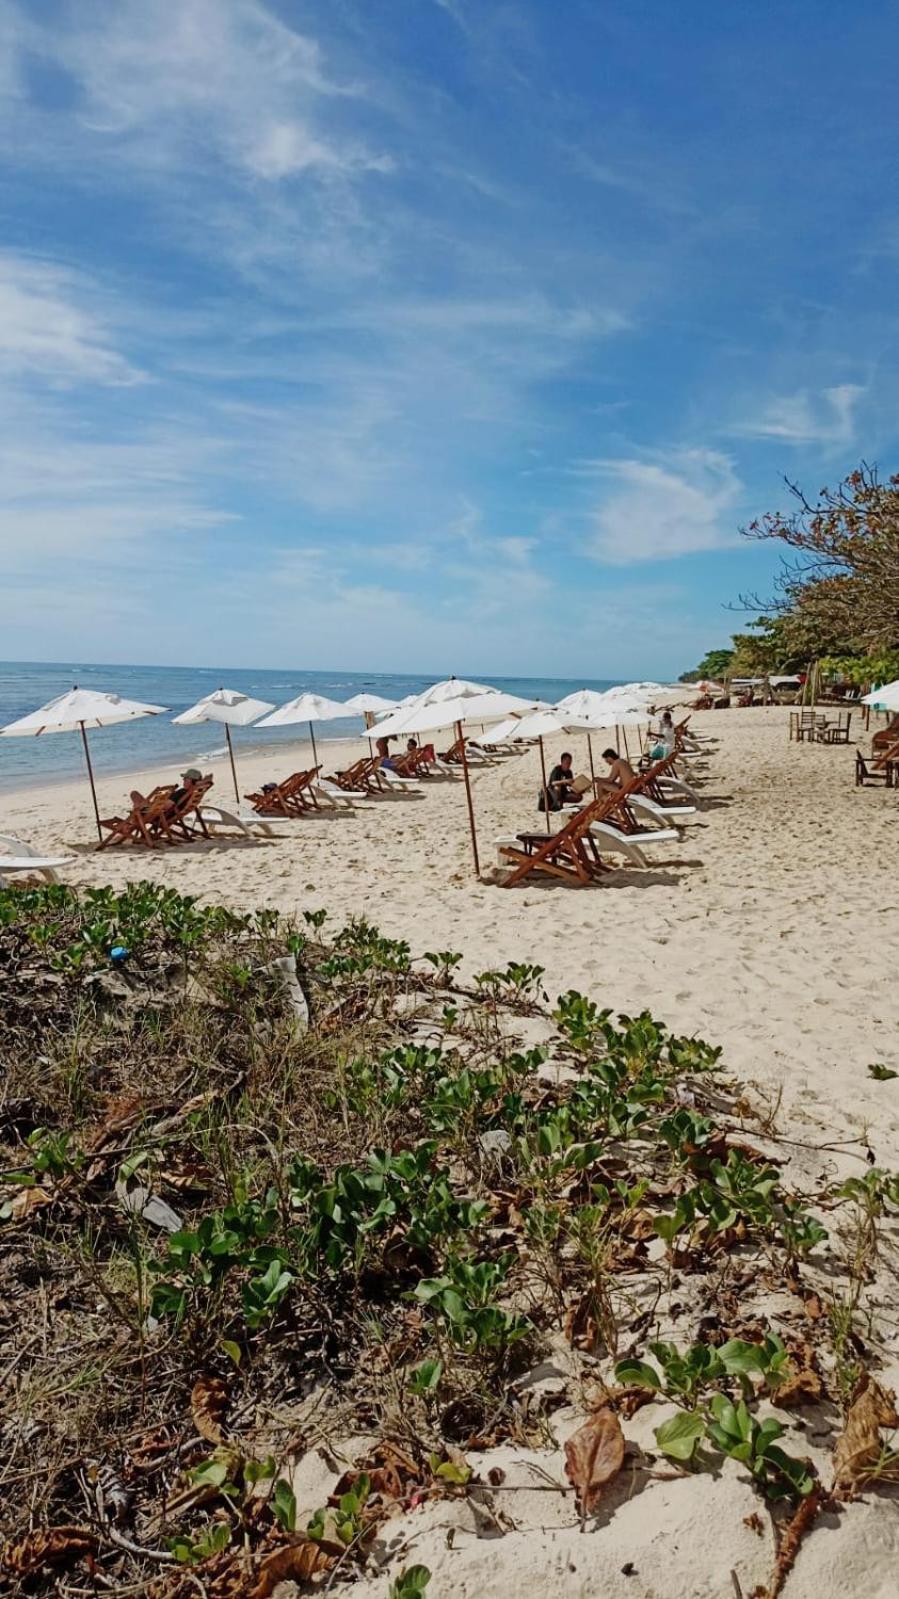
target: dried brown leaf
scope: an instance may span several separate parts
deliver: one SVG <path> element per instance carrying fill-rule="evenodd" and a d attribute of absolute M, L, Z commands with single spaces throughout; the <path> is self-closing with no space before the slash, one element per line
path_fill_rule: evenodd
<path fill-rule="evenodd" d="M 809 1366 L 804 1366 L 777 1388 L 776 1401 L 779 1406 L 790 1408 L 816 1403 L 822 1398 L 823 1390 L 821 1379 L 817 1372 Z"/>
<path fill-rule="evenodd" d="M 26 1219 L 37 1210 L 53 1203 L 56 1196 L 55 1191 L 38 1185 L 20 1187 L 10 1202 L 10 1219 L 20 1221 Z"/>
<path fill-rule="evenodd" d="M 603 1488 L 619 1474 L 624 1460 L 624 1438 L 618 1418 L 607 1406 L 593 1414 L 585 1424 L 567 1440 L 565 1445 L 566 1475 L 576 1490 L 582 1518 L 591 1511 L 601 1495 Z"/>
<path fill-rule="evenodd" d="M 17 1544 L 6 1544 L 3 1553 L 3 1563 L 9 1571 L 21 1576 L 31 1576 L 50 1566 L 61 1564 L 94 1551 L 98 1541 L 89 1528 L 72 1525 L 62 1525 L 57 1527 L 32 1532 Z"/>
<path fill-rule="evenodd" d="M 878 1428 L 899 1426 L 899 1416 L 896 1411 L 893 1393 L 880 1387 L 867 1373 L 862 1379 L 847 1413 L 844 1427 L 834 1446 L 834 1476 L 835 1486 L 854 1489 L 864 1478 L 869 1478 L 879 1459 L 883 1448 Z"/>
<path fill-rule="evenodd" d="M 812 1320 L 820 1320 L 824 1313 L 822 1304 L 819 1295 L 813 1292 L 804 1297 L 804 1308 L 806 1316 Z"/>
<path fill-rule="evenodd" d="M 191 1394 L 191 1413 L 197 1432 L 212 1444 L 223 1443 L 222 1421 L 228 1400 L 228 1389 L 224 1380 L 218 1377 L 204 1374 L 195 1382 Z"/>
<path fill-rule="evenodd" d="M 249 1599 L 268 1599 L 279 1582 L 290 1581 L 299 1584 L 309 1581 L 312 1577 L 329 1569 L 334 1563 L 334 1555 L 320 1544 L 308 1539 L 307 1538 L 275 1550 L 261 1561 L 257 1573 L 257 1579 L 250 1591 Z"/>

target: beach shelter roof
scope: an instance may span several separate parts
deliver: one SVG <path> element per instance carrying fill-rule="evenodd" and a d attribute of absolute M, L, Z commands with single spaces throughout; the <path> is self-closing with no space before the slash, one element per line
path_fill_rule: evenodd
<path fill-rule="evenodd" d="M 230 729 L 231 725 L 243 726 L 250 725 L 266 712 L 274 709 L 271 704 L 251 697 L 237 690 L 219 688 L 199 701 L 191 707 L 173 718 L 173 723 L 189 725 L 213 721 L 224 724 L 232 773 L 235 796 L 239 804 L 240 796 Z"/>
<path fill-rule="evenodd" d="M 225 724 L 243 726 L 250 725 L 265 713 L 275 709 L 272 704 L 251 697 L 237 690 L 219 688 L 202 699 L 185 711 L 172 718 L 174 724 L 189 725 L 213 721 Z"/>
<path fill-rule="evenodd" d="M 42 707 L 0 730 L 0 736 L 40 736 L 47 733 L 81 732 L 96 821 L 98 836 L 102 837 L 96 791 L 86 729 L 112 725 L 166 712 L 164 707 L 125 699 L 113 692 L 80 689 L 76 686 Z"/>
<path fill-rule="evenodd" d="M 862 703 L 883 708 L 889 710 L 899 710 L 899 679 L 884 685 L 880 688 L 873 690 L 862 698 Z"/>
<path fill-rule="evenodd" d="M 358 713 L 390 711 L 396 709 L 399 702 L 371 693 L 361 692 L 345 702 L 347 711 Z"/>

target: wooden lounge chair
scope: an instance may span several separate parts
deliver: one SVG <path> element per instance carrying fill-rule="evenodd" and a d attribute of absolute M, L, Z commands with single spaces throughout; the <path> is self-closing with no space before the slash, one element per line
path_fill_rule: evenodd
<path fill-rule="evenodd" d="M 210 835 L 201 813 L 204 800 L 213 783 L 211 775 L 192 782 L 180 794 L 177 789 L 169 794 L 167 803 L 154 813 L 148 825 L 150 832 L 173 844 L 194 839 L 198 833 L 208 839 Z"/>
<path fill-rule="evenodd" d="M 371 795 L 379 791 L 379 786 L 374 775 L 377 771 L 379 759 L 376 755 L 359 759 L 346 770 L 335 774 L 330 780 L 343 790 L 361 792 Z"/>
<path fill-rule="evenodd" d="M 320 767 L 295 773 L 280 783 L 271 785 L 258 792 L 245 795 L 259 814 L 295 818 L 318 806 L 311 786 L 319 774 Z"/>
<path fill-rule="evenodd" d="M 123 845 L 138 844 L 154 849 L 159 841 L 159 834 L 153 830 L 154 824 L 170 804 L 173 789 L 154 790 L 153 795 L 145 796 L 136 791 L 131 792 L 131 810 L 127 815 L 100 819 L 100 828 L 106 830 L 107 836 L 101 837 L 97 850 Z"/>
<path fill-rule="evenodd" d="M 584 886 L 599 879 L 609 869 L 601 859 L 597 840 L 591 831 L 591 825 L 613 814 L 632 788 L 632 783 L 619 793 L 608 793 L 592 801 L 575 814 L 557 834 L 519 833 L 516 844 L 501 844 L 499 850 L 502 857 L 514 863 L 515 869 L 503 886 L 512 888 L 533 872 L 543 872 L 579 886 Z"/>

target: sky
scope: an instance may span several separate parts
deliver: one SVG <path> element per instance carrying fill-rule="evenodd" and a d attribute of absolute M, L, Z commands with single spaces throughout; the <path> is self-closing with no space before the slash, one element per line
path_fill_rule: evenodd
<path fill-rule="evenodd" d="M 895 76 L 899 15 L 895 0 L 726 5 L 704 0 L 143 0 L 0 0 L 0 658 L 590 677 L 675 677 L 747 620 L 725 608 L 745 590 L 770 591 L 777 554 L 739 537 L 740 525 L 786 502 L 785 475 L 815 492 L 865 458 L 896 471 L 899 229 Z"/>

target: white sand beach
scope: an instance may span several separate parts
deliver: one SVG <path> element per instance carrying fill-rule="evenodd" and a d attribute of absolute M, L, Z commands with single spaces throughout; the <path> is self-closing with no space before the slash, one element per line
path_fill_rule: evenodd
<path fill-rule="evenodd" d="M 542 964 L 549 997 L 574 987 L 629 1015 L 644 1008 L 673 1027 L 723 1045 L 724 1062 L 797 1123 L 810 1122 L 840 1140 L 862 1135 L 883 1164 L 899 1157 L 899 1094 L 866 1074 L 871 1061 L 899 1066 L 899 1039 L 892 997 L 894 955 L 899 943 L 899 906 L 891 869 L 898 817 L 894 792 L 853 786 L 853 748 L 789 743 L 786 708 L 695 714 L 691 726 L 713 740 L 689 770 L 702 795 L 702 810 L 685 826 L 682 844 L 657 847 L 648 871 L 619 864 L 603 883 L 581 890 L 535 878 L 510 891 L 474 877 L 462 778 L 426 781 L 409 794 L 360 801 L 352 812 L 307 815 L 271 842 L 234 836 L 153 851 L 112 848 L 97 854 L 87 781 L 8 794 L 2 803 L 2 828 L 50 851 L 78 854 L 67 881 L 122 884 L 141 875 L 238 908 L 272 904 L 292 913 L 325 906 L 333 923 L 364 915 L 390 936 L 407 938 L 413 953 L 458 948 L 469 973 L 520 959 Z M 471 770 L 483 876 L 492 876 L 496 836 L 542 825 L 535 804 L 541 778 L 537 751 Z M 308 743 L 241 760 L 240 787 L 245 792 L 311 763 Z M 99 782 L 101 814 L 123 814 L 130 789 L 174 780 L 175 773 L 157 769 Z M 547 748 L 547 758 L 570 746 L 578 770 L 587 770 L 586 740 L 570 735 Z M 326 773 L 368 746 L 323 744 Z M 230 770 L 220 761 L 210 799 L 233 802 Z"/>

